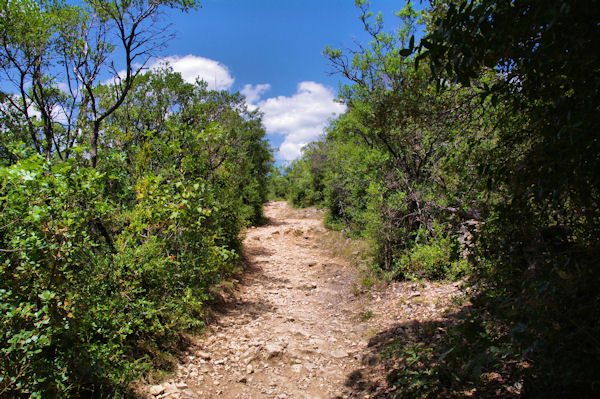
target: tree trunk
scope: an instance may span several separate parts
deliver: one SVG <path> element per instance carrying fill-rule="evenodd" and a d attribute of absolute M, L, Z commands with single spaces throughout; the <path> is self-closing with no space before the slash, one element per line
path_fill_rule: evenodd
<path fill-rule="evenodd" d="M 91 142 L 91 151 L 90 153 L 91 157 L 90 161 L 91 165 L 92 168 L 96 168 L 97 164 L 97 159 L 98 143 L 99 133 L 101 122 L 97 120 L 93 122 L 93 128 Z"/>

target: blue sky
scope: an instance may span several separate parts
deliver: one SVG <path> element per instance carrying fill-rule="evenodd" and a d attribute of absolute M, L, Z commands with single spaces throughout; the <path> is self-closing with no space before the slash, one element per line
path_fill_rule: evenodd
<path fill-rule="evenodd" d="M 290 161 L 299 155 L 301 146 L 319 137 L 328 121 L 345 110 L 343 105 L 335 102 L 338 84 L 343 78 L 338 75 L 331 76 L 332 69 L 322 52 L 326 45 L 342 48 L 356 48 L 355 42 L 368 43 L 359 18 L 360 12 L 352 0 L 204 0 L 200 9 L 184 14 L 170 11 L 166 16 L 176 35 L 163 52 L 163 57 L 189 81 L 200 75 L 212 88 L 240 91 L 246 95 L 251 108 L 258 107 L 264 114 L 263 120 L 278 163 Z M 402 0 L 371 0 L 371 10 L 385 15 L 386 26 L 393 29 L 398 19 L 391 13 L 405 6 Z"/>

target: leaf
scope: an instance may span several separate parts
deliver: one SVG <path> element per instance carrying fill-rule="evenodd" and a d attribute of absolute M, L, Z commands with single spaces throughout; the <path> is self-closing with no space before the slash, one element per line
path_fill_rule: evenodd
<path fill-rule="evenodd" d="M 50 291 L 46 290 L 44 291 L 38 295 L 40 299 L 41 299 L 44 301 L 49 301 L 56 297 L 56 294 Z"/>
<path fill-rule="evenodd" d="M 557 273 L 561 279 L 566 280 L 572 279 L 573 277 L 573 276 L 569 274 L 562 270 L 557 270 Z"/>
<path fill-rule="evenodd" d="M 409 48 L 408 49 L 404 49 L 400 50 L 399 54 L 404 57 L 406 57 L 412 54 L 413 50 Z"/>

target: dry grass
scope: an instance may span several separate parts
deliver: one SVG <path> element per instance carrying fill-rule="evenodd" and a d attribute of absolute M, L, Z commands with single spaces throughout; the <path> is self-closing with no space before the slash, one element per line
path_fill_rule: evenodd
<path fill-rule="evenodd" d="M 308 208 L 294 208 L 288 204 L 284 201 L 274 201 L 267 204 L 267 206 L 272 206 L 278 209 L 274 212 L 278 218 L 285 219 L 300 219 L 305 218 L 318 219 L 323 218 L 324 210 L 315 208 L 314 207 Z"/>
<path fill-rule="evenodd" d="M 358 296 L 369 292 L 375 286 L 385 285 L 385 280 L 377 269 L 373 267 L 374 262 L 371 247 L 367 240 L 354 238 L 349 238 L 343 233 L 338 231 L 330 230 L 324 234 L 320 240 L 321 245 L 329 251 L 334 257 L 338 257 L 344 259 L 349 263 L 358 269 L 359 275 L 353 290 L 354 295 Z"/>
<path fill-rule="evenodd" d="M 347 238 L 344 233 L 336 231 L 327 231 L 327 234 L 322 237 L 322 245 L 330 251 L 333 256 L 342 258 L 355 265 L 365 264 L 372 260 L 371 259 L 369 245 L 365 240 Z"/>

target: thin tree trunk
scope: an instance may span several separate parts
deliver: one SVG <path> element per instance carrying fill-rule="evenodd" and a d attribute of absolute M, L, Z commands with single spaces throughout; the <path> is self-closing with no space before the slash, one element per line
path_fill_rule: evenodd
<path fill-rule="evenodd" d="M 90 151 L 91 159 L 91 167 L 96 169 L 97 163 L 98 141 L 101 122 L 97 120 L 96 119 L 93 123 L 93 128 L 91 142 L 91 153 Z"/>

